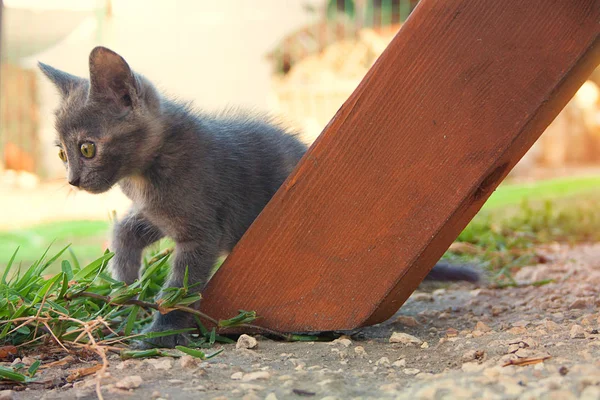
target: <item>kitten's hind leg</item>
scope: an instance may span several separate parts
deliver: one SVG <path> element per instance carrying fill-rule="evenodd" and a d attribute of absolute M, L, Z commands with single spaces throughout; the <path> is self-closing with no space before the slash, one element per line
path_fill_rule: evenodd
<path fill-rule="evenodd" d="M 141 262 L 142 252 L 144 248 L 157 241 L 164 236 L 162 232 L 148 221 L 144 216 L 137 212 L 130 210 L 128 214 L 120 221 L 115 224 L 113 232 L 113 236 L 111 244 L 111 250 L 115 252 L 115 256 L 110 261 L 109 266 L 115 279 L 131 284 L 138 278 Z"/>
<path fill-rule="evenodd" d="M 206 284 L 217 258 L 217 243 L 197 242 L 188 242 L 182 244 L 178 243 L 176 247 L 175 258 L 170 277 L 164 288 L 174 287 L 179 288 L 183 286 L 186 267 L 188 271 L 188 286 L 191 286 L 190 292 L 200 292 Z M 193 315 L 180 311 L 172 311 L 166 314 L 155 313 L 154 319 L 151 325 L 144 332 L 156 332 L 183 329 L 195 326 Z M 186 334 L 178 334 L 146 340 L 146 344 L 138 342 L 137 347 L 147 348 L 152 346 L 173 348 L 178 345 L 185 345 L 189 342 Z M 190 307 L 198 308 L 199 301 Z"/>

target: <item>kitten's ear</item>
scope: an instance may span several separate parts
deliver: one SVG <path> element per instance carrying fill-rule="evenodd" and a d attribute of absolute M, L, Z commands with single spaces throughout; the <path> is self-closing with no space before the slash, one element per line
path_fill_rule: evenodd
<path fill-rule="evenodd" d="M 52 81 L 59 90 L 61 95 L 63 98 L 67 97 L 72 90 L 76 87 L 84 82 L 84 79 L 59 70 L 41 62 L 38 62 L 38 66 L 43 73 Z"/>
<path fill-rule="evenodd" d="M 90 92 L 89 96 L 96 101 L 107 101 L 118 107 L 120 112 L 128 112 L 137 102 L 138 90 L 138 86 L 133 72 L 125 60 L 119 55 L 111 50 L 104 47 L 98 46 L 92 50 L 89 57 L 90 79 Z"/>

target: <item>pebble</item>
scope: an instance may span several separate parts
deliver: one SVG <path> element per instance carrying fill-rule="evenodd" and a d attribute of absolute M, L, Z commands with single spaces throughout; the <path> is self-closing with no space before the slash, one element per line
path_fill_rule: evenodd
<path fill-rule="evenodd" d="M 238 339 L 236 345 L 236 349 L 252 349 L 257 347 L 258 345 L 258 341 L 253 337 L 246 334 L 242 334 Z"/>
<path fill-rule="evenodd" d="M 27 366 L 31 366 L 35 361 L 36 363 L 36 359 L 32 357 L 26 356 L 22 358 L 21 362 Z"/>
<path fill-rule="evenodd" d="M 356 353 L 359 357 L 363 357 L 367 356 L 367 352 L 365 350 L 363 346 L 356 346 L 354 349 L 355 355 Z"/>
<path fill-rule="evenodd" d="M 413 368 L 405 368 L 404 370 L 403 368 L 403 373 L 407 375 L 415 375 L 419 373 L 420 371 L 419 369 Z"/>
<path fill-rule="evenodd" d="M 190 369 L 195 368 L 198 366 L 198 362 L 196 358 L 189 355 L 185 355 L 180 358 L 179 362 L 181 367 Z"/>
<path fill-rule="evenodd" d="M 397 323 L 410 327 L 415 327 L 419 325 L 418 321 L 413 317 L 411 316 L 406 316 L 400 315 L 402 316 L 397 317 L 395 321 Z"/>
<path fill-rule="evenodd" d="M 479 321 L 476 323 L 475 330 L 483 332 L 488 332 L 492 331 L 492 329 L 482 321 Z"/>
<path fill-rule="evenodd" d="M 145 360 L 146 362 L 150 364 L 157 370 L 167 370 L 172 368 L 173 366 L 173 360 L 170 358 L 162 357 L 164 358 L 156 359 L 149 359 Z"/>
<path fill-rule="evenodd" d="M 552 332 L 560 330 L 560 325 L 559 325 L 555 322 L 551 320 L 547 320 L 544 322 L 544 326 L 548 331 Z"/>
<path fill-rule="evenodd" d="M 579 298 L 569 304 L 569 309 L 584 309 L 589 307 L 594 304 L 593 303 L 593 299 L 589 298 Z"/>
<path fill-rule="evenodd" d="M 402 368 L 406 366 L 406 361 L 405 359 L 401 359 L 392 363 L 392 366 Z"/>
<path fill-rule="evenodd" d="M 585 338 L 585 332 L 583 327 L 579 325 L 575 324 L 571 327 L 570 332 L 570 338 L 572 339 L 576 339 Z"/>
<path fill-rule="evenodd" d="M 254 371 L 256 372 L 252 372 L 244 374 L 241 379 L 242 381 L 247 382 L 257 380 L 264 380 L 268 379 L 272 376 L 269 372 L 265 371 Z"/>
<path fill-rule="evenodd" d="M 386 357 L 382 357 L 376 361 L 375 364 L 376 366 L 380 366 L 389 367 L 390 365 L 390 360 Z"/>
<path fill-rule="evenodd" d="M 389 342 L 392 343 L 413 344 L 420 345 L 424 342 L 423 341 L 416 337 L 405 333 L 395 332 L 394 331 L 391 337 L 390 336 Z"/>
<path fill-rule="evenodd" d="M 244 372 L 236 372 L 232 374 L 230 378 L 233 380 L 241 380 L 244 374 L 242 373 Z"/>
<path fill-rule="evenodd" d="M 479 361 L 484 359 L 485 355 L 485 351 L 481 350 L 470 350 L 463 354 L 462 359 L 463 362 Z"/>
<path fill-rule="evenodd" d="M 137 388 L 142 384 L 143 380 L 140 375 L 131 375 L 133 376 L 128 376 L 122 379 L 115 383 L 115 385 L 117 388 L 126 390 L 133 389 Z"/>
<path fill-rule="evenodd" d="M 352 344 L 352 341 L 348 338 L 343 336 L 339 338 L 334 340 L 331 342 L 329 342 L 329 345 L 341 345 L 347 348 Z"/>
<path fill-rule="evenodd" d="M 272 392 L 268 394 L 267 395 L 264 400 L 278 400 L 278 399 L 275 393 Z"/>
<path fill-rule="evenodd" d="M 1 390 L 0 393 L 0 400 L 13 400 L 14 398 L 14 391 L 10 390 Z"/>
<path fill-rule="evenodd" d="M 414 293 L 410 298 L 415 301 L 422 302 L 433 302 L 434 300 L 434 296 L 428 293 Z"/>
<path fill-rule="evenodd" d="M 507 331 L 507 332 L 514 335 L 522 335 L 527 333 L 527 329 L 525 327 L 519 326 L 515 326 L 511 328 Z"/>

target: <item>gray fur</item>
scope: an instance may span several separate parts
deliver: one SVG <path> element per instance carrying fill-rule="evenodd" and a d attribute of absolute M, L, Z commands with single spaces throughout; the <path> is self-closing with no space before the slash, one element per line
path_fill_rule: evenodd
<path fill-rule="evenodd" d="M 306 146 L 296 137 L 268 119 L 231 113 L 214 116 L 197 113 L 188 106 L 161 96 L 149 81 L 131 70 L 124 59 L 109 49 L 97 47 L 90 53 L 90 80 L 76 77 L 42 64 L 40 69 L 59 87 L 63 101 L 56 113 L 56 126 L 59 138 L 58 145 L 66 151 L 68 158 L 66 165 L 69 182 L 76 182 L 81 189 L 94 193 L 104 192 L 117 184 L 133 202 L 132 210 L 114 227 L 111 249 L 116 253 L 109 266 L 117 279 L 130 283 L 137 279 L 143 249 L 164 236 L 172 238 L 176 244 L 175 257 L 167 287 L 181 287 L 186 265 L 189 269 L 189 282 L 203 287 L 218 256 L 229 253 L 246 230 L 280 186 L 306 151 Z M 173 312 L 165 315 L 157 313 L 149 331 L 186 328 L 191 322 L 186 315 Z M 156 345 L 170 347 L 187 341 L 182 335 L 154 339 Z M 81 142 L 95 142 L 97 154 L 88 160 L 79 154 Z"/>

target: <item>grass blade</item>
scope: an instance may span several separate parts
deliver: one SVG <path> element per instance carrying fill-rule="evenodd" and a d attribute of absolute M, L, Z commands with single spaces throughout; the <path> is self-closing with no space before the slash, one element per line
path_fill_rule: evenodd
<path fill-rule="evenodd" d="M 7 265 L 3 274 L 2 281 L 3 284 L 7 284 L 7 283 L 6 279 L 11 268 L 15 258 L 20 248 L 20 246 L 18 246 L 12 255 Z"/>

